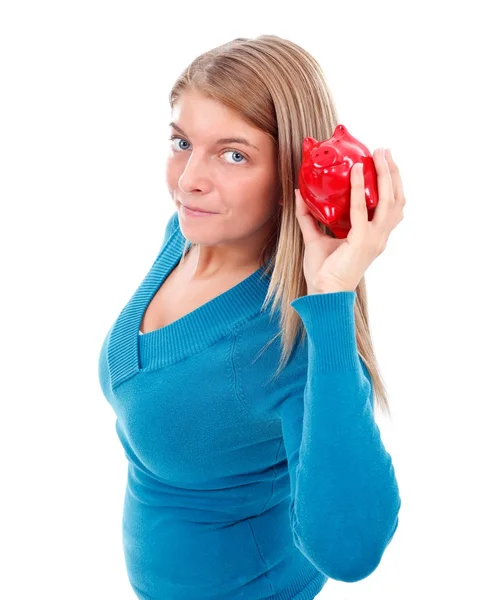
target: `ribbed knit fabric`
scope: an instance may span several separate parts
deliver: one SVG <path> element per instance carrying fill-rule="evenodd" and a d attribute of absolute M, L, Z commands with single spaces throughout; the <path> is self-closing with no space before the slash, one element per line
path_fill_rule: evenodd
<path fill-rule="evenodd" d="M 279 311 L 271 318 L 271 304 L 261 311 L 271 275 L 262 267 L 232 288 L 170 324 L 148 333 L 138 333 L 144 313 L 156 291 L 180 260 L 185 241 L 175 212 L 167 224 L 164 242 L 153 265 L 104 338 L 99 357 L 99 379 L 104 395 L 116 414 L 116 431 L 128 461 L 128 475 L 123 505 L 122 539 L 129 582 L 140 600 L 313 600 L 329 578 L 349 582 L 359 581 L 374 572 L 396 530 L 401 502 L 391 457 L 385 448 L 375 421 L 371 378 L 357 351 L 354 309 L 355 291 L 307 295 L 290 302 L 306 327 L 307 339 L 298 338 L 290 360 L 277 379 L 273 378 L 281 356 Z"/>

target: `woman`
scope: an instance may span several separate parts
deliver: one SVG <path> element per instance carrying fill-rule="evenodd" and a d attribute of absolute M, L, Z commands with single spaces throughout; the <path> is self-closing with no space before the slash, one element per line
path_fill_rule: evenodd
<path fill-rule="evenodd" d="M 383 250 L 389 233 L 402 218 L 404 196 L 396 163 L 375 152 L 380 199 L 372 222 L 367 221 L 362 175 L 351 169 L 351 230 L 346 240 L 337 239 L 311 216 L 295 188 L 304 136 L 328 139 L 337 125 L 336 111 L 319 64 L 302 48 L 277 36 L 264 35 L 254 39 L 239 38 L 203 54 L 184 70 L 170 93 L 172 117 L 167 183 L 176 211 L 167 224 L 163 245 L 148 273 L 105 337 L 98 364 L 102 390 L 117 415 L 116 429 L 129 463 L 123 514 L 123 541 L 128 578 L 138 598 L 147 600 L 314 599 L 329 578 L 353 583 L 374 572 L 397 528 L 401 502 L 391 457 L 384 448 L 374 416 L 374 399 L 389 409 L 371 343 L 363 272 Z M 208 212 L 196 215 L 190 208 Z"/>

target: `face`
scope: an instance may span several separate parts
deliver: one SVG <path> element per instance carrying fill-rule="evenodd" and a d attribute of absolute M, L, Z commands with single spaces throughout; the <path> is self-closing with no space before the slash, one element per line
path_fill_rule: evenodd
<path fill-rule="evenodd" d="M 281 200 L 277 167 L 277 147 L 267 134 L 245 122 L 240 116 L 225 106 L 194 91 L 189 90 L 183 93 L 173 107 L 172 120 L 175 126 L 170 126 L 170 146 L 166 164 L 167 186 L 177 208 L 183 235 L 193 243 L 225 250 L 242 247 L 244 259 L 246 248 L 253 256 L 260 252 L 273 227 L 275 214 L 279 210 Z M 213 212 L 203 216 L 190 216 L 184 209 L 182 204 Z M 222 138 L 243 138 L 244 142 L 236 141 L 219 141 Z"/>

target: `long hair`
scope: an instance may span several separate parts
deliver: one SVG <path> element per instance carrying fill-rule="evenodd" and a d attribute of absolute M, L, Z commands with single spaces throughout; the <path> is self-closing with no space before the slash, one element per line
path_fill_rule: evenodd
<path fill-rule="evenodd" d="M 320 141 L 331 137 L 338 122 L 336 108 L 324 74 L 318 62 L 304 49 L 292 42 L 274 35 L 261 35 L 254 39 L 238 38 L 210 50 L 195 58 L 177 79 L 169 94 L 169 101 L 172 108 L 183 91 L 191 89 L 219 102 L 233 110 L 248 123 L 268 134 L 277 146 L 279 180 L 281 184 L 282 204 L 276 216 L 272 233 L 261 253 L 259 264 L 272 274 L 262 311 L 273 297 L 272 312 L 279 308 L 280 320 L 280 331 L 269 343 L 281 336 L 282 352 L 276 377 L 288 362 L 299 334 L 305 339 L 306 331 L 300 316 L 289 304 L 296 298 L 307 294 L 307 288 L 303 270 L 304 241 L 296 216 L 294 190 L 297 186 L 297 175 L 301 164 L 303 138 L 310 136 Z M 358 353 L 371 376 L 376 404 L 390 416 L 390 410 L 384 383 L 380 374 L 372 343 L 369 324 L 366 284 L 363 276 L 356 289 L 355 318 Z M 317 222 L 321 231 L 330 236 L 335 237 L 325 224 Z M 183 251 L 182 260 L 193 244 L 188 239 Z"/>

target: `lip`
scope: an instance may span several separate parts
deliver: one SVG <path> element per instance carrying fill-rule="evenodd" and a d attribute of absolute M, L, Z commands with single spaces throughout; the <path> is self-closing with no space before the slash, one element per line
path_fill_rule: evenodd
<path fill-rule="evenodd" d="M 182 210 L 186 216 L 203 216 L 217 214 L 212 212 L 201 210 L 196 210 L 188 207 L 181 203 L 180 203 Z"/>

